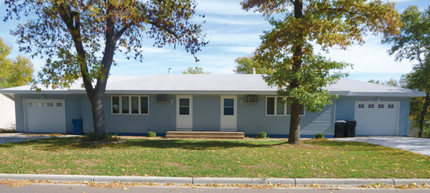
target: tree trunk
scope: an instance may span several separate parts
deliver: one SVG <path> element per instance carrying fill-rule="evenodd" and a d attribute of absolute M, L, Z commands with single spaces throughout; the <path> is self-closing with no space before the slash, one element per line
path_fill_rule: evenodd
<path fill-rule="evenodd" d="M 293 144 L 300 144 L 300 114 L 301 106 L 296 98 L 292 98 L 290 123 L 289 138 L 288 143 Z M 299 43 L 295 44 L 292 49 L 294 49 L 293 54 L 293 61 L 292 72 L 298 72 L 301 68 L 302 62 L 301 58 L 303 54 L 303 44 L 300 40 Z M 294 3 L 294 18 L 298 19 L 303 17 L 302 9 L 303 11 L 303 4 L 301 0 L 296 0 Z M 294 77 L 294 79 L 290 82 L 289 89 L 294 89 L 299 87 L 299 82 L 298 77 Z M 303 40 L 303 35 L 298 33 L 298 39 Z"/>
<path fill-rule="evenodd" d="M 88 94 L 90 101 L 92 109 L 93 122 L 94 130 L 99 139 L 103 138 L 105 131 L 105 120 L 103 106 L 104 93 L 105 92 L 100 89 L 96 90 L 94 90 L 93 94 Z"/>
<path fill-rule="evenodd" d="M 300 109 L 301 111 L 300 104 L 297 102 L 298 101 L 293 99 L 291 110 L 290 125 L 289 138 L 288 143 L 291 144 L 300 144 Z"/>
<path fill-rule="evenodd" d="M 419 126 L 418 137 L 422 137 L 422 133 L 423 133 L 425 119 L 429 105 L 430 105 L 430 98 L 429 94 L 430 94 L 429 92 L 426 92 L 426 97 L 424 98 L 424 102 L 420 117 L 419 124 Z"/>

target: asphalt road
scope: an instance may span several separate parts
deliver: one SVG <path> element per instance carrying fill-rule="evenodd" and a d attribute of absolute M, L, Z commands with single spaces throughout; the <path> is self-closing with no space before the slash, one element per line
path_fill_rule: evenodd
<path fill-rule="evenodd" d="M 430 192 L 430 189 L 412 189 L 408 190 L 396 189 L 355 189 L 351 188 L 347 189 L 306 189 L 302 188 L 274 189 L 258 189 L 236 188 L 198 188 L 186 187 L 164 186 L 138 187 L 130 187 L 126 189 L 122 188 L 95 188 L 84 185 L 78 185 L 74 184 L 70 185 L 60 184 L 33 184 L 15 188 L 5 185 L 0 185 L 0 193 L 55 193 L 59 192 L 64 193 L 115 193 L 119 192 L 124 193 L 216 193 L 220 192 L 229 193 L 389 193 L 393 192 L 404 193 L 426 193 Z"/>

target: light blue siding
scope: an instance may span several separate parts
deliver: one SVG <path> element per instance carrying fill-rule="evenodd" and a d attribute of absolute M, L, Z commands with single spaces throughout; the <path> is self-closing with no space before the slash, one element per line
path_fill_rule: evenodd
<path fill-rule="evenodd" d="M 398 135 L 405 136 L 407 135 L 408 125 L 409 120 L 410 98 L 406 97 L 340 97 L 340 98 L 336 100 L 336 120 L 354 120 L 355 106 L 355 101 L 375 101 L 379 98 L 380 101 L 400 101 L 399 120 L 399 131 Z"/>
<path fill-rule="evenodd" d="M 149 131 L 154 131 L 160 135 L 172 130 L 176 130 L 176 95 L 168 95 L 168 103 L 162 104 L 156 102 L 157 95 L 144 95 L 149 97 L 149 115 L 113 115 L 111 112 L 111 95 L 106 95 L 104 103 L 104 108 L 107 132 L 111 133 L 128 134 L 145 134 Z M 259 94 L 257 103 L 246 103 L 246 95 L 239 95 L 237 98 L 237 123 L 238 131 L 244 132 L 248 135 L 254 135 L 261 131 L 264 131 L 273 136 L 288 136 L 289 130 L 290 116 L 265 116 L 266 104 L 266 96 Z M 301 116 L 301 134 L 307 136 L 312 136 L 318 133 L 322 133 L 328 136 L 334 135 L 334 120 L 354 120 L 354 113 L 355 101 L 376 101 L 376 97 L 341 97 L 334 101 L 335 105 L 328 105 L 320 112 L 315 113 L 305 112 L 305 116 Z M 93 125 L 91 109 L 90 103 L 86 95 L 80 94 L 54 95 L 50 94 L 15 94 L 16 120 L 17 131 L 24 132 L 24 120 L 23 99 L 64 99 L 66 106 L 66 129 L 67 133 L 73 133 L 72 119 L 83 119 L 84 132 L 92 131 Z M 219 131 L 220 127 L 220 95 L 193 95 L 193 130 L 198 131 Z M 407 135 L 408 118 L 409 116 L 410 99 L 405 97 L 378 97 L 382 101 L 400 101 L 399 124 L 399 135 Z"/>
<path fill-rule="evenodd" d="M 263 131 L 270 135 L 281 136 L 285 136 L 289 134 L 290 116 L 266 116 L 265 112 L 266 108 L 266 96 L 258 96 L 258 103 L 246 103 L 246 96 L 238 96 L 239 103 L 238 108 L 238 131 L 241 131 L 251 135 Z M 334 120 L 333 105 L 328 105 L 320 112 L 315 113 L 305 112 L 305 116 L 301 116 L 301 135 L 314 135 L 318 133 L 322 133 L 330 136 L 334 135 L 334 128 L 333 124 Z"/>
<path fill-rule="evenodd" d="M 220 131 L 220 95 L 194 95 L 193 98 L 193 131 Z"/>
<path fill-rule="evenodd" d="M 156 99 L 156 95 L 145 95 L 149 97 L 149 115 L 117 115 L 111 114 L 111 95 L 106 95 L 104 103 L 104 107 L 106 122 L 106 126 L 107 132 L 111 133 L 132 134 L 146 133 L 149 131 L 153 131 L 160 134 L 166 133 L 167 131 L 176 130 L 176 101 L 174 95 L 168 95 L 168 103 L 157 103 Z"/>

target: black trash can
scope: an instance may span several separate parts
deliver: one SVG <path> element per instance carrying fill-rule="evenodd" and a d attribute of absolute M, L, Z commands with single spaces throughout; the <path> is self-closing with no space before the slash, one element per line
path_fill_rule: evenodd
<path fill-rule="evenodd" d="M 354 120 L 349 120 L 351 121 L 346 121 L 346 131 L 345 133 L 346 137 L 355 137 L 356 130 L 356 126 L 357 122 Z"/>
<path fill-rule="evenodd" d="M 346 121 L 342 120 L 339 120 L 335 122 L 335 136 L 333 137 L 345 137 L 346 131 Z"/>
<path fill-rule="evenodd" d="M 73 134 L 78 135 L 83 135 L 83 123 L 82 119 L 72 119 L 73 130 Z"/>

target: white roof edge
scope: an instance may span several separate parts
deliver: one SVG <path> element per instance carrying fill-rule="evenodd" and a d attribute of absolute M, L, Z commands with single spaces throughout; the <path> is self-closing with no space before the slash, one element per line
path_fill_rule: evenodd
<path fill-rule="evenodd" d="M 370 96 L 375 97 L 379 96 L 394 97 L 424 97 L 425 95 L 425 93 L 417 91 L 413 92 L 406 93 L 400 92 L 389 92 L 391 93 L 383 92 L 351 92 L 347 95 L 344 96 Z"/>

